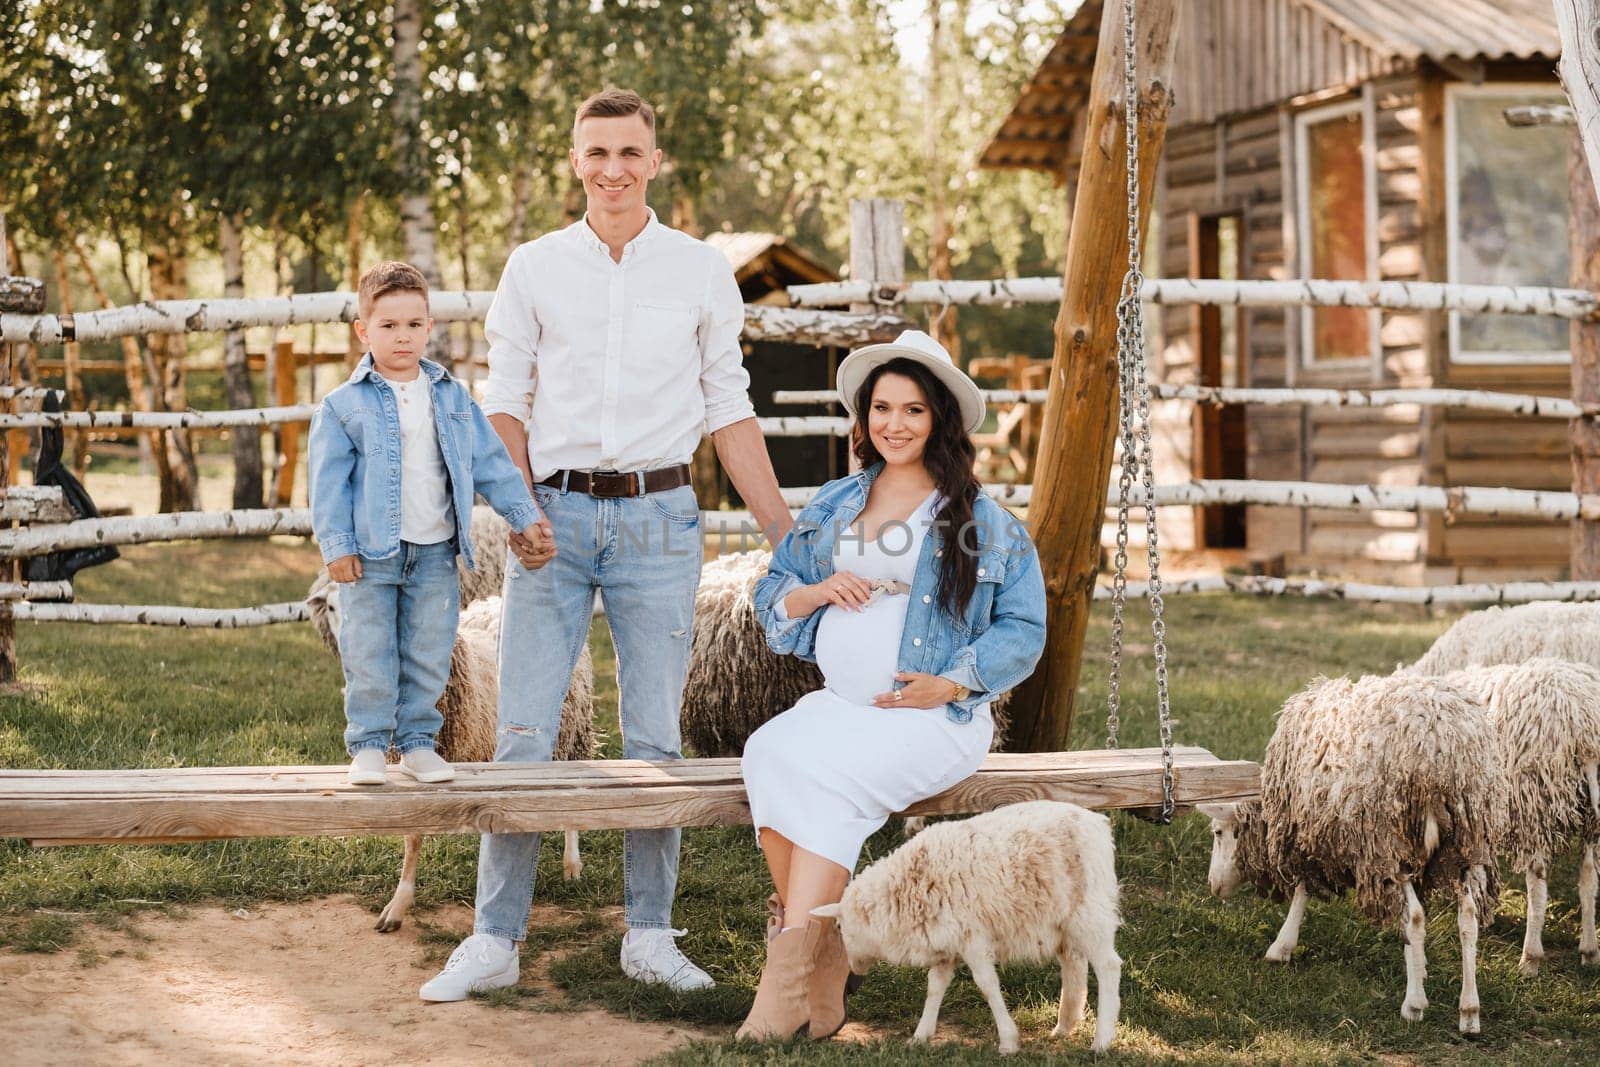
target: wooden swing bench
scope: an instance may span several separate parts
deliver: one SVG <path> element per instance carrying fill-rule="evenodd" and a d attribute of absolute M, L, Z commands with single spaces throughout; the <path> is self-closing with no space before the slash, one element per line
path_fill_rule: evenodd
<path fill-rule="evenodd" d="M 28 839 L 33 845 L 156 844 L 247 837 L 423 834 L 749 825 L 750 817 L 738 759 L 720 758 L 657 763 L 629 760 L 507 764 L 460 764 L 455 781 L 432 785 L 418 784 L 392 770 L 389 786 L 348 786 L 345 766 L 195 768 L 123 770 L 0 770 L 0 837 Z M 908 815 L 972 813 L 1034 798 L 1069 801 L 1095 809 L 1159 809 L 1163 795 L 1160 749 L 1126 749 L 1037 754 L 992 754 L 973 777 L 907 811 Z M 1202 748 L 1174 748 L 1174 799 L 1181 810 L 1200 803 L 1238 801 L 1259 791 L 1258 768 L 1251 762 L 1221 760 Z"/>

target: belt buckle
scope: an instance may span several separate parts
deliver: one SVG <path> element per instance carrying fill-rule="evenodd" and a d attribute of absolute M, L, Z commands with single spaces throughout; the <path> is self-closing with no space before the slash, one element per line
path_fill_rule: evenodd
<path fill-rule="evenodd" d="M 630 491 L 633 487 L 634 479 L 630 476 L 614 470 L 597 470 L 590 474 L 590 495 L 599 498 L 618 498 L 635 495 Z"/>

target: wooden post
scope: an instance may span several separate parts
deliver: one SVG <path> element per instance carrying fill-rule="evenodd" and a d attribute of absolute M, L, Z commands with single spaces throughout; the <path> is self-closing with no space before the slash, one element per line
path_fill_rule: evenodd
<path fill-rule="evenodd" d="M 873 284 L 896 284 L 905 282 L 904 203 L 898 200 L 878 198 L 874 199 L 851 199 L 850 204 L 850 250 L 849 273 L 851 281 L 866 281 Z M 850 473 L 860 469 L 853 448 L 846 445 L 846 468 Z M 876 311 L 876 304 L 870 302 L 850 304 L 850 310 L 856 312 Z"/>
<path fill-rule="evenodd" d="M 1600 201 L 1596 197 L 1580 136 L 1574 131 L 1569 158 L 1570 218 L 1570 279 L 1573 286 L 1589 289 L 1600 289 Z M 1571 368 L 1571 395 L 1574 402 L 1587 410 L 1600 410 L 1600 323 L 1574 319 L 1570 326 Z M 1575 493 L 1600 493 L 1600 429 L 1594 418 L 1580 416 L 1571 422 L 1572 485 Z M 1572 525 L 1571 578 L 1576 581 L 1600 580 L 1600 522 L 1575 518 Z"/>
<path fill-rule="evenodd" d="M 1600 0 L 1552 0 L 1562 47 L 1557 70 L 1577 118 L 1577 126 L 1590 175 L 1600 177 L 1600 32 Z M 1586 198 L 1593 199 L 1598 192 L 1591 182 Z"/>
<path fill-rule="evenodd" d="M 298 456 L 298 442 L 301 430 L 299 424 L 283 424 L 278 427 L 276 437 L 278 446 L 272 496 L 272 507 L 292 507 L 293 486 Z M 296 403 L 296 374 L 297 362 L 293 338 L 281 335 L 274 343 L 271 353 L 273 368 L 274 403 L 280 406 L 290 406 Z"/>
<path fill-rule="evenodd" d="M 38 314 L 44 312 L 45 292 L 44 283 L 38 279 L 11 278 L 5 217 L 0 211 L 0 312 Z M 0 601 L 0 685 L 12 684 L 17 677 L 14 625 L 9 601 Z M 0 433 L 0 497 L 4 497 L 11 480 L 11 459 L 6 433 Z M 13 385 L 12 362 L 12 344 L 0 341 L 0 387 Z M 16 581 L 19 565 L 12 560 L 0 561 L 0 582 Z M 0 396 L 0 413 L 11 413 L 13 401 L 9 395 Z M 0 531 L 10 529 L 11 521 L 0 521 Z"/>
<path fill-rule="evenodd" d="M 1007 748 L 1013 751 L 1050 751 L 1064 748 L 1071 728 L 1085 635 L 1100 552 L 1100 541 L 1117 421 L 1118 393 L 1116 311 L 1127 253 L 1126 169 L 1123 103 L 1123 21 L 1121 4 L 1105 4 L 1092 79 L 1084 151 L 1067 253 L 1063 298 L 1055 327 L 1055 350 L 1029 517 L 1047 584 L 1047 645 L 1037 670 L 1018 692 Z M 1139 202 L 1145 218 L 1150 208 L 1171 103 L 1171 74 L 1179 0 L 1140 0 L 1137 28 L 1139 168 Z"/>
<path fill-rule="evenodd" d="M 905 281 L 904 206 L 902 201 L 887 199 L 851 199 L 850 204 L 850 276 L 852 280 L 896 284 Z M 869 303 L 851 305 L 851 311 L 864 312 L 875 310 L 875 304 Z"/>

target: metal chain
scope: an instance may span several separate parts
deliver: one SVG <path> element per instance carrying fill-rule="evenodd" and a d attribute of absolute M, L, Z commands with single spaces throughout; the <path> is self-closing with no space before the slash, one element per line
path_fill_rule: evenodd
<path fill-rule="evenodd" d="M 1128 265 L 1118 303 L 1119 439 L 1122 449 L 1119 483 L 1117 547 L 1114 558 L 1112 648 L 1108 698 L 1107 748 L 1119 745 L 1121 667 L 1126 589 L 1129 499 L 1133 482 L 1138 477 L 1144 490 L 1149 581 L 1148 597 L 1151 610 L 1163 774 L 1162 822 L 1170 822 L 1175 806 L 1168 673 L 1156 523 L 1153 467 L 1150 392 L 1147 379 L 1140 293 L 1142 288 L 1140 234 L 1135 0 L 1124 0 L 1124 118 L 1125 122 Z"/>

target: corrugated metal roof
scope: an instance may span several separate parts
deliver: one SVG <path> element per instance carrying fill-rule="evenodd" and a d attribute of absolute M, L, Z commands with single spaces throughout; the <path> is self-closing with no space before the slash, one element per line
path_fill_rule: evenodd
<path fill-rule="evenodd" d="M 1557 58 L 1561 49 L 1551 0 L 1295 0 L 1379 54 L 1413 59 L 1444 59 Z"/>
<path fill-rule="evenodd" d="M 1171 123 L 1176 126 L 1257 110 L 1308 93 L 1354 85 L 1422 61 L 1554 60 L 1560 55 L 1559 37 L 1550 0 L 1227 0 L 1195 0 L 1183 10 L 1174 62 L 1175 103 Z M 980 158 L 980 166 L 1070 172 L 1080 151 L 1073 141 L 1074 126 L 1086 105 L 1103 5 L 1102 0 L 1088 0 L 1071 17 Z"/>

